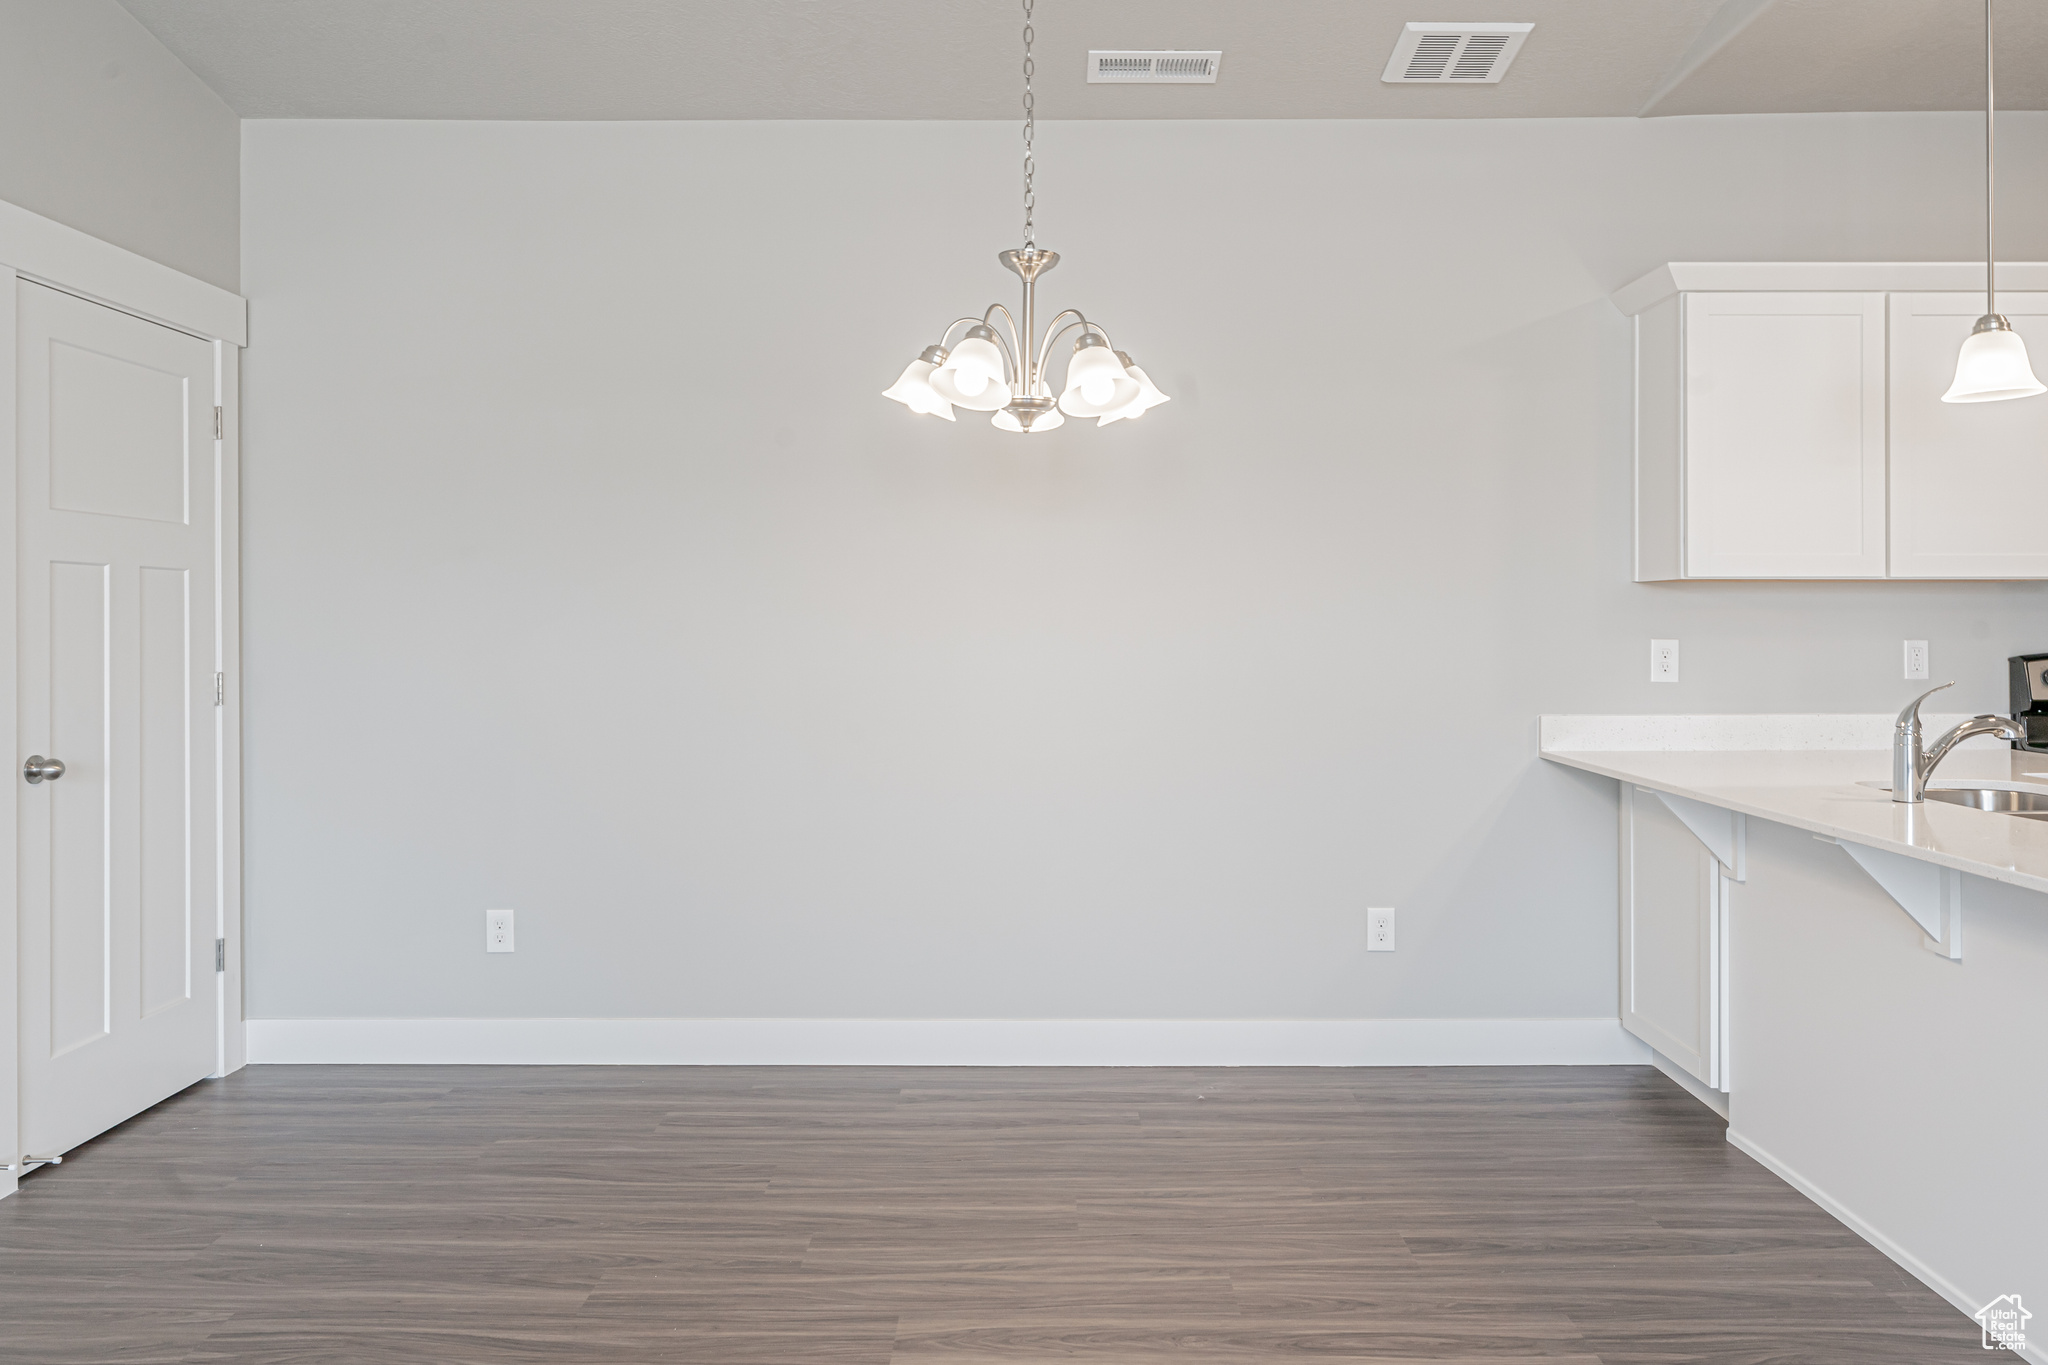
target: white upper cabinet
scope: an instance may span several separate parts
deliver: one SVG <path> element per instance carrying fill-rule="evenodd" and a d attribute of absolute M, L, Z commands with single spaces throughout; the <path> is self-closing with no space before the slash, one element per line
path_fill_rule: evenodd
<path fill-rule="evenodd" d="M 1958 349 L 1983 307 L 1981 264 L 1670 264 L 1616 294 L 1615 301 L 1636 323 L 1636 580 L 1716 579 L 2048 578 L 2048 517 L 2034 510 L 2048 500 L 2048 396 L 1986 404 L 1943 404 Z M 2048 293 L 2013 292 L 1999 298 L 2039 364 L 2048 363 Z M 2002 264 L 2001 281 L 2048 288 L 2048 265 Z"/>
<path fill-rule="evenodd" d="M 1685 576 L 1704 578 L 1878 578 L 1885 574 L 1885 297 L 1876 293 L 1730 293 L 1683 295 Z"/>
<path fill-rule="evenodd" d="M 1890 297 L 1891 374 L 1890 411 L 1891 574 L 1897 577 L 1987 579 L 2048 578 L 2048 409 L 2048 395 L 1985 403 L 1949 404 L 1939 401 L 1953 374 L 1957 352 L 1985 307 L 1983 293 L 1897 293 Z M 1996 304 L 2026 343 L 2037 372 L 2048 362 L 2048 293 L 2000 293 Z"/>

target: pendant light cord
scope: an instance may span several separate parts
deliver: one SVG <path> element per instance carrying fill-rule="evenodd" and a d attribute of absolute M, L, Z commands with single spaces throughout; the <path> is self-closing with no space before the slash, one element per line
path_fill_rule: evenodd
<path fill-rule="evenodd" d="M 1024 87 L 1022 102 L 1024 113 L 1023 135 L 1024 145 L 1023 177 L 1024 195 L 1024 218 L 1023 245 L 1026 252 L 1035 250 L 1034 214 L 1035 196 L 1033 185 L 1035 170 L 1033 155 L 1034 117 L 1034 99 L 1032 81 L 1035 69 L 1032 53 L 1034 34 L 1032 23 L 1034 0 L 1023 0 L 1024 24 L 1022 34 L 1024 45 L 1023 71 Z"/>
<path fill-rule="evenodd" d="M 1994 179 L 1995 166 L 1994 145 L 1995 76 L 1992 0 L 1985 0 L 1986 85 L 1986 198 L 1987 316 L 1996 314 L 1995 297 Z"/>

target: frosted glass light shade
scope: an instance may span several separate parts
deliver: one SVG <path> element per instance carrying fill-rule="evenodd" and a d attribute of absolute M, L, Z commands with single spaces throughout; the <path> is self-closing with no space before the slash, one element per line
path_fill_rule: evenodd
<path fill-rule="evenodd" d="M 2024 342 L 2015 331 L 2002 327 L 1975 332 L 1961 346 L 1954 380 L 1941 401 L 1955 403 L 1996 401 L 2040 394 L 2048 390 L 2032 373 Z"/>
<path fill-rule="evenodd" d="M 1139 395 L 1124 407 L 1104 414 L 1099 419 L 1098 426 L 1104 426 L 1118 420 L 1139 418 L 1150 408 L 1171 400 L 1168 396 L 1159 390 L 1142 368 L 1125 360 L 1125 371 L 1139 386 Z"/>
<path fill-rule="evenodd" d="M 950 405 L 932 389 L 929 379 L 936 367 L 929 361 L 919 359 L 911 361 L 899 378 L 882 396 L 902 403 L 916 413 L 939 416 L 949 421 L 957 420 Z"/>
<path fill-rule="evenodd" d="M 1049 407 L 1037 415 L 1028 427 L 1018 421 L 1018 415 L 1006 407 L 988 419 L 989 425 L 1005 432 L 1023 432 L 1028 436 L 1035 436 L 1040 432 L 1049 432 L 1058 426 L 1065 426 L 1067 420 L 1059 414 L 1057 407 Z"/>
<path fill-rule="evenodd" d="M 1059 400 L 1059 408 L 1073 417 L 1096 417 L 1126 408 L 1140 393 L 1138 382 L 1128 375 L 1109 348 L 1093 337 L 1084 337 L 1077 347 L 1068 369 L 1066 386 Z"/>
<path fill-rule="evenodd" d="M 934 390 L 948 402 L 974 410 L 991 411 L 1007 406 L 1012 397 L 1004 380 L 1004 364 L 1002 352 L 991 339 L 970 335 L 956 346 L 944 365 L 933 374 L 930 381 Z"/>
<path fill-rule="evenodd" d="M 997 411 L 992 418 L 992 425 L 1002 430 L 1027 434 L 1037 434 L 1052 430 L 1062 425 L 1065 419 L 1056 406 L 1039 415 L 1031 427 L 1026 428 L 1013 413 L 1006 409 Z"/>

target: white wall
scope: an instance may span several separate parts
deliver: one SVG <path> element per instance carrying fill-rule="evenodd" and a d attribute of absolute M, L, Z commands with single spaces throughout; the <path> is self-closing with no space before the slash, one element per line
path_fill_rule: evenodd
<path fill-rule="evenodd" d="M 1636 121 L 1052 124 L 1040 127 L 1040 242 L 1066 254 L 1044 296 L 1095 314 L 1176 400 L 1138 423 L 1026 439 L 912 416 L 877 394 L 948 319 L 1015 296 L 993 254 L 1017 242 L 1016 129 L 1005 124 L 245 124 L 243 282 L 253 302 L 245 411 L 247 903 L 251 1017 L 555 1016 L 1125 1018 L 1610 1017 L 1614 1011 L 1614 784 L 1536 760 L 1538 712 L 1891 710 L 1905 697 L 1898 641 L 1925 637 L 1962 710 L 1999 705 L 2006 654 L 2048 646 L 2048 586 L 1633 584 L 1629 579 L 1630 328 L 1605 295 L 1665 259 L 1967 259 L 1978 247 L 1979 124 L 1963 114 Z M 2021 114 L 2005 124 L 2005 245 L 2014 257 L 2048 257 L 2048 119 Z M 1364 953 L 1366 905 L 1400 908 L 1400 951 Z M 1649 638 L 1683 640 L 1684 682 L 1647 683 Z M 519 952 L 483 953 L 483 910 L 517 908 Z"/>
<path fill-rule="evenodd" d="M 235 289 L 238 277 L 239 123 L 233 112 L 115 0 L 0 0 L 0 198 L 225 288 Z"/>

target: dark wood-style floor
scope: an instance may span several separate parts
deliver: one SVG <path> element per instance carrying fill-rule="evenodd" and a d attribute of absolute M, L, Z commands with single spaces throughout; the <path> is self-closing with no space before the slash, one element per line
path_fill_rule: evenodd
<path fill-rule="evenodd" d="M 1917 1365 L 1984 1360 L 1974 1324 L 1724 1141 L 1719 1121 L 1650 1068 L 1091 1070 L 269 1067 L 194 1087 L 29 1179 L 0 1209 L 0 1359 L 11 1362 L 912 1362 L 916 1365 L 1147 1362 L 1411 1361 Z"/>

